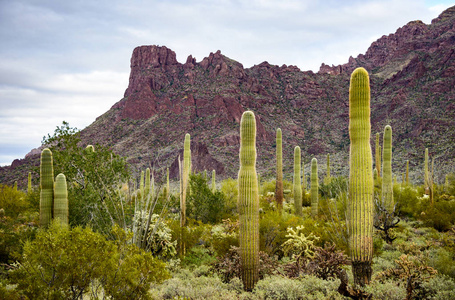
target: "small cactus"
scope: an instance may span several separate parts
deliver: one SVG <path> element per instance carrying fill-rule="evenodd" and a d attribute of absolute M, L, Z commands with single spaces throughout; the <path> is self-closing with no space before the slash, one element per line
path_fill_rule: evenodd
<path fill-rule="evenodd" d="M 301 164 L 301 150 L 299 146 L 294 147 L 294 178 L 293 180 L 294 198 L 295 214 L 299 216 L 303 216 L 302 209 L 302 195 L 301 176 L 301 172 L 300 168 Z"/>
<path fill-rule="evenodd" d="M 243 112 L 240 124 L 240 151 L 239 155 L 240 161 L 240 168 L 238 176 L 238 184 L 239 196 L 238 200 L 239 220 L 239 234 L 240 252 L 242 271 L 242 279 L 245 291 L 252 291 L 259 278 L 259 201 L 258 182 L 256 170 L 256 122 L 254 113 L 250 111 Z"/>
<path fill-rule="evenodd" d="M 53 158 L 51 150 L 46 148 L 41 152 L 40 167 L 40 227 L 48 227 L 52 219 L 52 213 L 54 193 L 54 179 L 53 162 Z"/>
<path fill-rule="evenodd" d="M 54 219 L 58 219 L 62 224 L 68 225 L 68 198 L 66 178 L 64 174 L 61 173 L 57 175 L 55 180 L 54 197 Z"/>
<path fill-rule="evenodd" d="M 317 159 L 313 158 L 311 162 L 311 193 L 311 212 L 312 216 L 316 216 L 318 213 L 318 192 L 319 188 L 318 177 L 318 172 Z"/>

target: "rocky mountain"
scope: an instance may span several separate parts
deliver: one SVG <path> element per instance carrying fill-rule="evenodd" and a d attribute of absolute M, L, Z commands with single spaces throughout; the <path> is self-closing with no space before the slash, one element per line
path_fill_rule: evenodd
<path fill-rule="evenodd" d="M 309 160 L 317 156 L 320 166 L 320 177 L 325 173 L 325 156 L 331 154 L 332 174 L 347 174 L 349 148 L 348 119 L 349 74 L 357 67 L 363 66 L 370 72 L 371 88 L 372 144 L 374 148 L 374 133 L 383 131 L 385 125 L 389 124 L 393 127 L 394 171 L 399 176 L 404 170 L 405 160 L 409 158 L 414 179 L 418 181 L 423 171 L 424 148 L 429 147 L 430 156 L 435 159 L 435 173 L 439 178 L 455 169 L 455 6 L 445 11 L 428 25 L 418 21 L 410 22 L 392 34 L 380 38 L 369 47 L 366 53 L 350 59 L 347 64 L 336 66 L 321 65 L 319 72 L 302 71 L 296 66 L 277 66 L 264 62 L 249 68 L 217 51 L 199 62 L 190 55 L 183 64 L 176 61 L 176 53 L 164 46 L 140 46 L 133 50 L 129 84 L 122 99 L 81 133 L 85 143 L 110 145 L 115 152 L 127 157 L 128 161 L 138 170 L 150 166 L 159 172 L 171 166 L 171 177 L 176 177 L 178 170 L 177 157 L 182 154 L 184 135 L 190 132 L 192 140 L 193 169 L 198 171 L 215 169 L 220 177 L 235 177 L 238 170 L 239 122 L 243 111 L 250 109 L 256 114 L 258 129 L 258 169 L 263 177 L 272 177 L 275 171 L 275 131 L 279 126 L 283 132 L 283 150 L 286 178 L 290 180 L 294 147 L 298 145 L 302 148 L 303 161 L 307 164 L 304 172 L 309 175 Z M 0 172 L 0 180 L 7 171 L 4 167 Z"/>

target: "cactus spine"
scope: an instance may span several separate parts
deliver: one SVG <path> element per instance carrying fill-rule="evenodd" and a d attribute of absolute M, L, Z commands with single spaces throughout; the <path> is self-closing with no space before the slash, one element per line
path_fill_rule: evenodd
<path fill-rule="evenodd" d="M 68 225 L 68 198 L 66 178 L 64 174 L 61 173 L 57 175 L 55 180 L 54 197 L 54 219 L 58 219 L 62 224 Z"/>
<path fill-rule="evenodd" d="M 282 132 L 280 128 L 278 128 L 276 132 L 276 158 L 277 162 L 276 169 L 276 182 L 275 197 L 277 206 L 280 210 L 282 208 L 284 195 L 283 194 L 283 175 L 282 154 Z"/>
<path fill-rule="evenodd" d="M 319 186 L 318 179 L 318 172 L 317 159 L 313 158 L 311 162 L 311 212 L 312 216 L 316 216 L 318 213 L 318 190 Z"/>
<path fill-rule="evenodd" d="M 373 195 L 374 191 L 373 182 L 372 156 L 370 142 L 371 127 L 370 118 L 370 89 L 368 72 L 363 68 L 358 68 L 351 74 L 349 94 L 349 112 L 350 158 L 349 194 L 348 209 L 349 247 L 355 284 L 365 285 L 369 283 L 371 279 L 372 271 L 371 265 L 373 252 Z"/>
<path fill-rule="evenodd" d="M 52 218 L 52 214 L 54 191 L 54 182 L 53 159 L 52 153 L 47 147 L 41 152 L 40 167 L 40 226 L 47 227 L 50 223 Z"/>
<path fill-rule="evenodd" d="M 240 151 L 239 155 L 240 161 L 240 168 L 238 176 L 238 184 L 239 196 L 238 200 L 239 220 L 239 233 L 240 251 L 242 270 L 242 278 L 245 291 L 251 291 L 259 278 L 258 268 L 259 266 L 259 203 L 258 182 L 256 170 L 256 122 L 254 113 L 250 111 L 245 111 L 242 116 L 240 126 Z"/>
<path fill-rule="evenodd" d="M 383 174 L 382 181 L 382 204 L 385 209 L 390 213 L 392 213 L 394 208 L 393 190 L 392 173 L 392 129 L 390 125 L 386 125 L 384 131 L 383 140 L 382 163 L 382 170 Z"/>
<path fill-rule="evenodd" d="M 212 188 L 212 193 L 215 193 L 216 191 L 216 170 L 212 170 L 212 183 L 211 190 Z"/>
<path fill-rule="evenodd" d="M 302 197 L 301 176 L 301 172 L 300 168 L 301 164 L 301 150 L 299 146 L 294 147 L 294 176 L 293 180 L 294 198 L 295 214 L 299 216 L 302 216 Z"/>
<path fill-rule="evenodd" d="M 375 166 L 378 171 L 378 176 L 381 177 L 381 150 L 379 140 L 380 142 L 380 133 L 376 133 L 375 153 Z"/>

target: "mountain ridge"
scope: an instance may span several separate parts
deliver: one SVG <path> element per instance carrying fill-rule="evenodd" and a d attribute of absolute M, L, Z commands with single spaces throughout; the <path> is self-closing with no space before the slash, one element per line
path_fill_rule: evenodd
<path fill-rule="evenodd" d="M 175 52 L 164 46 L 140 46 L 133 50 L 129 83 L 123 98 L 81 132 L 84 144 L 97 142 L 111 146 L 114 152 L 125 156 L 137 170 L 152 166 L 158 173 L 171 165 L 171 177 L 177 177 L 177 158 L 181 151 L 185 133 L 191 133 L 194 150 L 193 165 L 196 171 L 215 169 L 220 177 L 236 177 L 239 141 L 238 125 L 243 110 L 250 109 L 256 113 L 258 125 L 258 171 L 266 177 L 274 176 L 274 147 L 275 131 L 279 126 L 283 131 L 283 144 L 285 171 L 289 179 L 293 147 L 300 145 L 304 162 L 308 163 L 304 173 L 309 174 L 309 162 L 313 156 L 317 157 L 323 175 L 325 155 L 330 154 L 335 174 L 347 174 L 347 162 L 349 149 L 348 122 L 348 94 L 350 73 L 357 67 L 365 67 L 370 73 L 372 98 L 371 103 L 372 136 L 377 132 L 382 132 L 385 125 L 390 124 L 394 131 L 394 172 L 401 174 L 406 159 L 410 159 L 414 180 L 420 177 L 424 148 L 428 147 L 437 167 L 437 177 L 453 170 L 455 153 L 455 90 L 455 5 L 442 13 L 428 25 L 420 21 L 409 22 L 394 33 L 383 36 L 373 43 L 364 54 L 349 58 L 348 63 L 336 66 L 322 64 L 318 72 L 302 71 L 296 66 L 276 66 L 265 62 L 246 69 L 242 64 L 223 55 L 219 50 L 198 62 L 190 55 L 184 64 L 177 62 Z M 5 172 L 2 167 L 0 174 L 3 183 Z"/>

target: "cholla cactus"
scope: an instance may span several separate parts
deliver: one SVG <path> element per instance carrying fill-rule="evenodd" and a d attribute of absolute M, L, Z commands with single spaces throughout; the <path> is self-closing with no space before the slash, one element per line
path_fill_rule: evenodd
<path fill-rule="evenodd" d="M 276 158 L 277 162 L 276 167 L 276 184 L 275 195 L 277 206 L 280 210 L 282 208 L 284 195 L 283 192 L 283 178 L 282 151 L 282 132 L 280 128 L 278 128 L 276 132 Z"/>
<path fill-rule="evenodd" d="M 390 125 L 386 125 L 384 130 L 383 141 L 383 145 L 382 170 L 383 174 L 382 181 L 382 204 L 386 210 L 390 213 L 392 213 L 394 209 L 393 189 L 392 176 L 392 129 Z"/>
<path fill-rule="evenodd" d="M 302 198 L 301 173 L 300 167 L 301 165 L 301 150 L 299 146 L 294 147 L 294 177 L 293 182 L 294 196 L 295 214 L 299 216 L 302 216 Z"/>
<path fill-rule="evenodd" d="M 61 173 L 57 175 L 55 182 L 54 195 L 54 219 L 58 219 L 62 224 L 68 225 L 68 198 L 66 178 L 64 174 Z"/>
<path fill-rule="evenodd" d="M 371 279 L 372 271 L 371 265 L 373 253 L 373 197 L 374 193 L 373 178 L 372 158 L 370 142 L 371 126 L 370 119 L 370 92 L 368 72 L 363 68 L 357 68 L 351 75 L 349 94 L 349 110 L 350 158 L 349 192 L 348 211 L 349 247 L 355 284 L 365 285 L 369 283 Z"/>
<path fill-rule="evenodd" d="M 53 160 L 52 153 L 50 149 L 46 148 L 41 152 L 40 169 L 40 226 L 44 227 L 48 227 L 52 219 L 52 213 L 54 193 L 54 181 Z"/>
<path fill-rule="evenodd" d="M 240 168 L 238 176 L 238 183 L 239 197 L 238 201 L 239 219 L 239 236 L 243 284 L 245 290 L 251 291 L 259 279 L 258 266 L 259 268 L 259 200 L 258 183 L 256 169 L 256 122 L 254 114 L 250 110 L 243 113 L 240 124 Z"/>
<path fill-rule="evenodd" d="M 313 158 L 311 162 L 311 212 L 312 216 L 316 216 L 318 213 L 318 192 L 319 188 L 318 177 L 318 172 L 317 159 Z"/>

